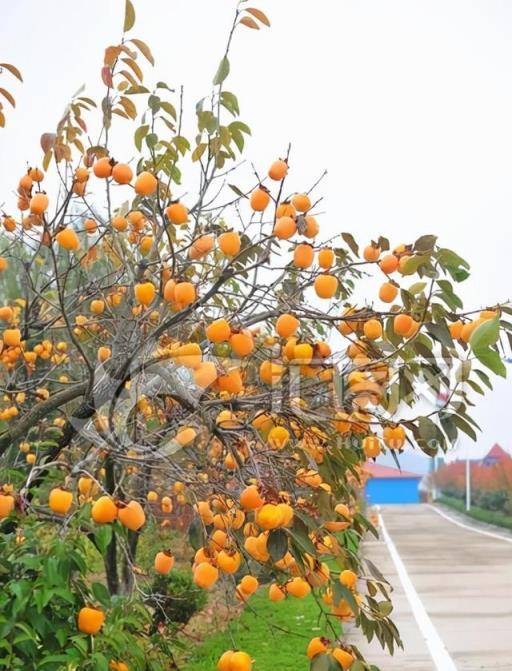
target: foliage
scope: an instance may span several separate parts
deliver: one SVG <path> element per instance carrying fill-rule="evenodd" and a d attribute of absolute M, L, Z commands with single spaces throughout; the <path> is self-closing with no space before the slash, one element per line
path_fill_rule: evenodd
<path fill-rule="evenodd" d="M 351 665 L 352 670 L 374 669 L 359 650 L 343 641 L 343 622 L 350 620 L 392 653 L 402 642 L 392 619 L 389 587 L 377 568 L 359 554 L 363 534 L 377 533 L 360 509 L 358 499 L 365 459 L 387 450 L 397 459 L 408 443 L 431 455 L 453 443 L 461 432 L 475 438 L 477 426 L 471 416 L 472 396 L 493 385 L 486 370 L 502 376 L 510 304 L 465 311 L 456 286 L 469 277 L 469 263 L 430 234 L 392 246 L 384 235 L 360 248 L 352 234 L 320 225 L 321 178 L 311 185 L 294 184 L 291 147 L 279 159 L 277 147 L 268 147 L 270 168 L 260 173 L 240 160 L 251 128 L 241 118 L 237 95 L 225 88 L 232 67 L 230 45 L 240 30 L 265 28 L 270 22 L 264 13 L 240 1 L 210 92 L 192 108 L 196 130 L 189 139 L 183 134 L 189 123 L 183 90 L 159 80 L 152 87 L 145 70 L 155 62 L 148 44 L 132 34 L 136 18 L 135 6 L 127 0 L 121 40 L 106 47 L 101 75 L 105 95 L 97 102 L 79 90 L 54 131 L 42 134 L 42 168 L 32 167 L 19 179 L 17 202 L 6 201 L 0 249 L 2 344 L 1 352 L 0 455 L 3 477 L 0 505 L 2 532 L 12 539 L 31 519 L 59 522 L 59 542 L 72 553 L 77 537 L 93 545 L 103 557 L 106 586 L 91 587 L 93 600 L 107 611 L 105 625 L 88 642 L 86 665 L 104 668 L 108 655 L 127 653 L 131 668 L 158 668 L 160 651 L 174 635 L 173 627 L 159 626 L 156 642 L 149 633 L 155 614 L 154 575 L 175 571 L 171 514 L 192 519 L 187 537 L 195 585 L 204 590 L 218 584 L 249 605 L 260 581 L 268 583 L 273 607 L 312 595 L 319 604 L 318 625 L 332 641 L 311 656 L 313 671 Z M 63 616 L 69 630 L 89 588 L 64 571 L 72 597 Z M 111 128 L 118 123 L 133 140 L 114 157 Z M 138 564 L 140 537 L 153 540 L 153 563 Z M 441 408 L 424 411 L 423 395 L 445 397 Z M 238 655 L 237 671 L 250 671 L 250 656 Z M 42 599 L 47 579 L 27 598 Z M 37 625 L 32 609 L 24 614 L 29 629 Z M 366 278 L 381 278 L 376 290 Z"/>
<path fill-rule="evenodd" d="M 479 521 L 503 527 L 512 530 L 512 514 L 500 511 L 493 511 L 479 507 L 476 505 L 472 505 L 469 511 L 466 511 L 465 502 L 459 498 L 443 495 L 438 498 L 437 502 L 445 505 L 469 516 Z"/>
<path fill-rule="evenodd" d="M 155 612 L 154 619 L 157 624 L 161 622 L 168 624 L 186 624 L 194 614 L 204 607 L 207 600 L 205 592 L 193 584 L 191 571 L 176 570 L 166 575 L 160 575 L 153 581 L 151 592 L 151 604 Z"/>
<path fill-rule="evenodd" d="M 146 654 L 154 656 L 153 644 L 150 637 L 146 638 L 145 650 L 141 646 L 143 625 L 148 623 L 147 610 L 136 596 L 112 599 L 102 583 L 93 581 L 85 560 L 85 544 L 89 542 L 79 533 L 71 532 L 64 537 L 48 532 L 48 522 L 25 525 L 15 533 L 1 534 L 0 539 L 0 658 L 2 666 L 9 669 L 82 670 L 107 670 L 110 659 L 124 659 L 133 664 L 132 669 L 150 669 L 158 671 L 167 667 L 155 657 L 155 662 L 146 664 Z M 95 602 L 108 610 L 108 622 L 101 634 L 95 637 L 93 646 L 89 636 L 77 631 L 76 619 L 79 608 Z M 167 651 L 162 641 L 162 653 Z"/>
<path fill-rule="evenodd" d="M 512 514 L 512 457 L 491 465 L 475 462 L 471 463 L 471 490 L 472 504 L 488 511 L 500 511 L 508 515 Z M 437 488 L 448 496 L 461 499 L 465 499 L 466 479 L 466 469 L 465 462 L 457 461 L 445 465 L 436 472 L 434 477 Z"/>

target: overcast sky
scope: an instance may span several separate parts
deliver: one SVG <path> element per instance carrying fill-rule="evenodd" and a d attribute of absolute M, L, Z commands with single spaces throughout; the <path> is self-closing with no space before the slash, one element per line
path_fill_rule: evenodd
<path fill-rule="evenodd" d="M 512 3 L 495 0 L 363 0 L 251 0 L 250 4 L 266 10 L 273 28 L 257 32 L 242 28 L 235 37 L 228 88 L 239 95 L 243 118 L 254 131 L 248 154 L 263 169 L 292 142 L 294 186 L 307 189 L 325 167 L 329 173 L 323 189 L 326 213 L 321 226 L 331 234 L 349 229 L 360 242 L 385 233 L 395 243 L 412 241 L 422 233 L 436 233 L 445 245 L 454 248 L 470 261 L 473 275 L 460 290 L 468 306 L 479 307 L 510 298 L 512 187 Z M 12 85 L 19 106 L 15 112 L 8 110 L 8 126 L 0 132 L 0 205 L 8 196 L 27 162 L 35 163 L 40 158 L 39 139 L 42 132 L 53 130 L 70 96 L 84 82 L 88 91 L 97 94 L 104 47 L 119 39 L 124 4 L 122 0 L 89 0 L 84 4 L 55 0 L 0 0 L 0 60 L 14 63 L 24 72 L 24 85 Z M 222 51 L 235 3 L 229 0 L 135 0 L 137 23 L 132 35 L 150 42 L 157 62 L 155 78 L 186 87 L 186 103 L 192 113 L 194 102 L 207 93 Z M 474 413 L 485 431 L 471 453 L 484 454 L 495 440 L 510 448 L 510 413 L 512 382 L 500 382 Z"/>

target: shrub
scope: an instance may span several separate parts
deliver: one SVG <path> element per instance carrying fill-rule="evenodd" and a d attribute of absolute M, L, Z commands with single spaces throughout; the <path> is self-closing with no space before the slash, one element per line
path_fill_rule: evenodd
<path fill-rule="evenodd" d="M 167 575 L 158 576 L 153 583 L 150 604 L 154 610 L 154 620 L 155 624 L 162 622 L 166 624 L 186 624 L 194 614 L 205 606 L 207 599 L 205 591 L 196 587 L 192 579 L 192 574 L 188 571 L 173 570 Z"/>
<path fill-rule="evenodd" d="M 110 660 L 123 660 L 132 669 L 143 669 L 147 671 L 163 671 L 169 653 L 165 638 L 144 635 L 144 627 L 150 623 L 149 613 L 138 596 L 112 599 L 106 587 L 101 582 L 95 582 L 88 567 L 85 550 L 86 536 L 79 532 L 69 532 L 64 539 L 45 522 L 25 526 L 22 532 L 0 534 L 0 667 L 11 670 L 43 668 L 47 671 L 60 671 L 64 669 L 86 671 L 108 671 Z M 77 617 L 81 607 L 93 605 L 109 615 L 100 633 L 94 637 L 94 650 L 89 636 L 77 630 Z"/>

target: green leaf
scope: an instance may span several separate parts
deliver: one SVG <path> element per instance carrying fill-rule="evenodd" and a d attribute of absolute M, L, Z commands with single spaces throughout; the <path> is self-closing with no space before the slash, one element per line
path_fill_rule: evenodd
<path fill-rule="evenodd" d="M 175 120 L 176 120 L 177 116 L 175 107 L 169 102 L 167 101 L 161 101 L 160 103 L 160 107 L 169 115 Z"/>
<path fill-rule="evenodd" d="M 458 432 L 456 426 L 452 420 L 450 414 L 440 413 L 440 422 L 443 429 L 450 442 L 454 444 L 458 436 Z"/>
<path fill-rule="evenodd" d="M 213 80 L 213 85 L 220 85 L 226 79 L 229 74 L 230 70 L 230 64 L 227 56 L 224 56 L 219 65 L 217 71 Z"/>
<path fill-rule="evenodd" d="M 378 607 L 380 612 L 385 616 L 387 616 L 392 612 L 393 608 L 393 604 L 389 601 L 381 601 L 383 602 L 379 602 Z"/>
<path fill-rule="evenodd" d="M 420 266 L 428 264 L 430 260 L 427 256 L 418 255 L 414 255 L 407 260 L 402 271 L 404 275 L 409 275 L 413 274 L 418 270 Z"/>
<path fill-rule="evenodd" d="M 148 133 L 149 129 L 149 125 L 142 125 L 135 131 L 134 138 L 134 142 L 136 147 L 138 151 L 141 151 L 142 146 L 142 142 L 144 138 Z"/>
<path fill-rule="evenodd" d="M 506 367 L 500 355 L 496 350 L 489 348 L 482 348 L 474 351 L 474 354 L 481 363 L 498 375 L 505 378 L 507 375 Z"/>
<path fill-rule="evenodd" d="M 496 318 L 491 320 L 486 320 L 475 329 L 470 338 L 469 343 L 474 352 L 480 349 L 485 348 L 496 343 L 499 337 L 499 319 Z"/>
<path fill-rule="evenodd" d="M 470 375 L 471 369 L 472 368 L 471 359 L 462 361 L 460 366 L 457 370 L 455 376 L 457 382 L 463 382 L 468 380 Z"/>
<path fill-rule="evenodd" d="M 437 236 L 433 235 L 424 235 L 417 239 L 414 244 L 414 251 L 424 252 L 431 251 L 434 247 L 437 240 Z"/>
<path fill-rule="evenodd" d="M 93 594 L 96 600 L 104 607 L 109 608 L 111 604 L 111 599 L 110 594 L 107 588 L 102 583 L 94 582 L 91 587 Z"/>
<path fill-rule="evenodd" d="M 222 105 L 234 116 L 238 116 L 240 112 L 238 100 L 235 94 L 226 91 L 222 91 L 220 95 L 220 100 Z"/>
<path fill-rule="evenodd" d="M 123 29 L 125 33 L 130 30 L 133 26 L 135 22 L 135 10 L 131 0 L 125 0 L 125 13 Z"/>
<path fill-rule="evenodd" d="M 276 529 L 271 531 L 268 538 L 267 547 L 269 553 L 274 562 L 276 562 L 282 559 L 288 550 L 288 535 L 284 529 Z"/>
<path fill-rule="evenodd" d="M 311 662 L 310 667 L 310 671 L 333 671 L 333 669 L 339 670 L 339 666 L 335 659 L 330 655 L 325 653 L 321 653 L 314 656 Z M 333 661 L 335 665 L 333 668 Z"/>
<path fill-rule="evenodd" d="M 158 135 L 155 133 L 149 133 L 146 137 L 145 141 L 149 149 L 154 149 L 158 143 Z"/>
<path fill-rule="evenodd" d="M 103 525 L 96 531 L 95 536 L 95 540 L 99 550 L 100 550 L 101 554 L 104 554 L 111 542 L 113 534 L 113 530 L 111 525 Z"/>
<path fill-rule="evenodd" d="M 244 198 L 248 198 L 247 197 L 236 185 L 232 184 L 228 184 L 228 187 L 235 193 L 240 197 Z"/>
<path fill-rule="evenodd" d="M 476 442 L 477 436 L 474 430 L 467 421 L 457 414 L 452 414 L 450 416 L 457 427 L 467 435 L 472 438 L 472 440 Z"/>
<path fill-rule="evenodd" d="M 431 323 L 426 323 L 425 326 L 426 330 L 438 341 L 444 345 L 449 348 L 453 348 L 453 340 L 449 330 L 445 322 L 437 324 Z"/>
<path fill-rule="evenodd" d="M 420 293 L 424 290 L 428 283 L 424 282 L 417 282 L 413 284 L 408 288 L 408 292 L 413 295 Z"/>
<path fill-rule="evenodd" d="M 196 517 L 191 524 L 189 528 L 189 539 L 190 543 L 194 550 L 198 550 L 203 544 L 204 536 L 202 524 L 200 522 Z"/>

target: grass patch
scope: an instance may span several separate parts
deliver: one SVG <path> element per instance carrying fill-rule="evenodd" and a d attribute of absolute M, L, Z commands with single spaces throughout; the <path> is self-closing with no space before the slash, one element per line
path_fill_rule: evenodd
<path fill-rule="evenodd" d="M 442 496 L 435 500 L 476 520 L 502 527 L 507 529 L 512 530 L 512 516 L 506 514 L 500 511 L 491 511 L 472 505 L 470 511 L 466 511 L 464 502 L 453 497 L 446 496 Z"/>
<path fill-rule="evenodd" d="M 310 638 L 327 633 L 324 619 L 319 619 L 319 608 L 312 595 L 302 599 L 290 598 L 275 604 L 269 600 L 266 588 L 262 588 L 251 599 L 239 618 L 232 621 L 224 632 L 211 635 L 204 644 L 193 651 L 182 667 L 184 671 L 210 671 L 215 668 L 220 655 L 227 650 L 237 648 L 247 652 L 255 659 L 259 669 L 278 669 L 282 671 L 293 671 L 307 667 L 305 652 Z"/>

